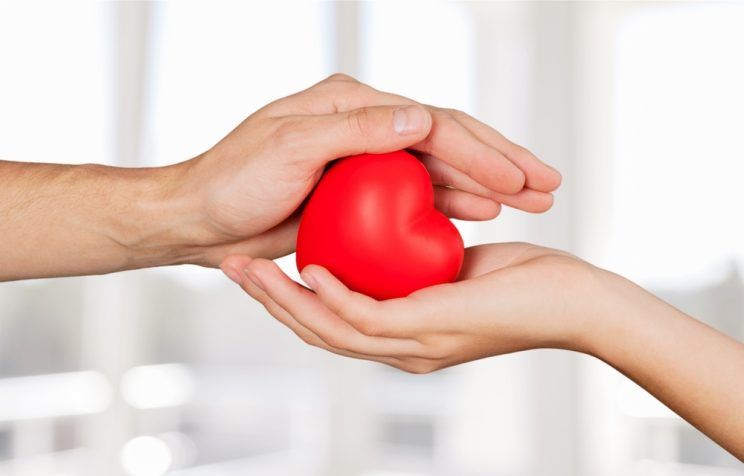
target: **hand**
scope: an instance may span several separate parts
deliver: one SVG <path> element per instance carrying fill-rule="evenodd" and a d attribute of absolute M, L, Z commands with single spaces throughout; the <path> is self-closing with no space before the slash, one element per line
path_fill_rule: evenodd
<path fill-rule="evenodd" d="M 191 160 L 160 168 L 126 168 L 87 164 L 77 166 L 0 161 L 0 227 L 5 246 L 0 247 L 0 280 L 107 273 L 121 270 L 185 263 L 216 266 L 230 253 L 272 258 L 290 253 L 294 249 L 299 208 L 320 177 L 328 161 L 362 152 L 379 153 L 407 148 L 417 154 L 430 172 L 435 189 L 435 205 L 449 216 L 475 221 L 496 217 L 502 204 L 534 212 L 546 211 L 552 204 L 551 192 L 560 184 L 560 174 L 491 128 L 460 112 L 421 105 L 407 98 L 377 91 L 344 75 L 334 75 L 307 90 L 272 103 L 253 114 L 210 150 Z"/>
<path fill-rule="evenodd" d="M 304 91 L 269 104 L 249 117 L 225 138 L 204 154 L 179 165 L 180 196 L 192 202 L 191 225 L 183 228 L 186 239 L 200 246 L 200 265 L 217 266 L 227 254 L 239 253 L 272 258 L 293 252 L 297 220 L 296 211 L 320 177 L 327 163 L 340 157 L 367 152 L 379 153 L 408 148 L 417 153 L 431 174 L 435 189 L 436 205 L 449 216 L 469 220 L 481 220 L 496 217 L 502 204 L 533 212 L 545 212 L 552 204 L 552 192 L 561 182 L 560 174 L 540 161 L 527 150 L 509 141 L 496 131 L 463 113 L 419 104 L 407 98 L 378 91 L 347 76 L 337 74 Z"/>
<path fill-rule="evenodd" d="M 460 282 L 423 289 L 403 298 L 379 302 L 349 290 L 322 267 L 311 265 L 302 270 L 302 278 L 313 290 L 308 290 L 286 277 L 273 262 L 241 256 L 229 256 L 221 266 L 228 276 L 239 276 L 240 287 L 263 304 L 270 313 L 308 343 L 342 355 L 381 362 L 414 373 L 424 373 L 480 358 L 535 348 L 561 348 L 586 353 L 603 360 L 634 381 L 734 455 L 744 462 L 744 414 L 740 410 L 744 395 L 744 345 L 676 309 L 622 277 L 600 269 L 563 252 L 523 243 L 485 245 L 467 249 Z"/>
<path fill-rule="evenodd" d="M 422 289 L 404 298 L 379 301 L 349 290 L 323 267 L 311 265 L 302 270 L 302 278 L 313 290 L 307 289 L 291 280 L 271 261 L 231 255 L 221 266 L 228 276 L 241 276 L 239 283 L 247 293 L 262 303 L 272 315 L 295 332 L 305 342 L 338 354 L 381 362 L 409 372 L 422 373 L 485 357 L 534 348 L 549 347 L 581 349 L 580 332 L 595 314 L 593 299 L 602 300 L 602 293 L 596 291 L 594 275 L 596 268 L 564 252 L 522 243 L 479 245 L 467 249 L 459 282 Z"/>

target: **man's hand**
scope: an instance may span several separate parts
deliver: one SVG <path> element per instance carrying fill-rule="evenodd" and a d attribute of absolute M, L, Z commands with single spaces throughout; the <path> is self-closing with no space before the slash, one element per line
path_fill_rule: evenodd
<path fill-rule="evenodd" d="M 496 131 L 461 112 L 422 105 L 404 97 L 378 91 L 347 76 L 336 74 L 304 91 L 269 104 L 249 117 L 226 137 L 206 153 L 182 165 L 188 168 L 182 193 L 191 196 L 200 216 L 199 231 L 190 232 L 190 236 L 200 236 L 204 254 L 202 264 L 215 267 L 227 254 L 244 253 L 254 256 L 275 257 L 292 252 L 297 221 L 293 215 L 319 179 L 327 163 L 341 157 L 363 153 L 379 153 L 408 148 L 417 153 L 428 169 L 434 182 L 437 206 L 450 216 L 468 220 L 491 219 L 499 213 L 501 203 L 532 212 L 543 212 L 552 205 L 552 191 L 560 185 L 561 176 L 523 148 L 510 142 Z"/>
<path fill-rule="evenodd" d="M 321 176 L 326 165 L 334 159 L 360 153 L 381 153 L 407 148 L 418 155 L 431 174 L 437 207 L 452 217 L 478 221 L 495 217 L 503 204 L 534 212 L 546 211 L 552 204 L 551 192 L 560 185 L 561 176 L 522 147 L 512 143 L 496 131 L 461 112 L 422 105 L 404 97 L 381 92 L 344 75 L 334 75 L 308 89 L 272 103 L 253 114 L 211 149 L 195 158 L 168 167 L 129 169 L 93 165 L 73 166 L 0 162 L 0 280 L 99 273 L 169 264 L 190 263 L 216 267 L 229 254 L 245 254 L 255 257 L 273 258 L 293 252 L 299 208 Z"/>

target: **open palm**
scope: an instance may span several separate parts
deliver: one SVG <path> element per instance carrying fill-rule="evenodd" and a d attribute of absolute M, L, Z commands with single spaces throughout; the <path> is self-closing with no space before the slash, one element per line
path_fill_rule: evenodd
<path fill-rule="evenodd" d="M 221 267 L 242 270 L 241 285 L 245 291 L 262 303 L 271 315 L 294 331 L 305 342 L 338 354 L 381 362 L 412 372 L 421 373 L 489 356 L 540 347 L 570 347 L 574 330 L 583 317 L 571 314 L 568 304 L 580 296 L 572 296 L 573 289 L 586 289 L 585 284 L 591 280 L 592 266 L 564 252 L 524 243 L 506 243 L 471 247 L 466 250 L 464 265 L 458 282 L 422 289 L 404 298 L 379 301 L 348 289 L 324 268 L 312 264 L 303 270 L 302 275 L 310 290 L 288 278 L 273 262 L 239 255 L 228 257 Z"/>

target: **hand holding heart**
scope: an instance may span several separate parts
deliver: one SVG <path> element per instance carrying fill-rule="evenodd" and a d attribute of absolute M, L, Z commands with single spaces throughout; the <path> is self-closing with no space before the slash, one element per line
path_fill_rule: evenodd
<path fill-rule="evenodd" d="M 417 153 L 431 175 L 436 206 L 448 216 L 469 220 L 481 220 L 496 217 L 502 204 L 533 212 L 546 211 L 552 204 L 551 192 L 560 184 L 561 176 L 525 149 L 511 142 L 495 130 L 461 112 L 422 105 L 405 97 L 378 91 L 347 76 L 334 75 L 308 89 L 269 104 L 252 115 L 210 150 L 179 167 L 179 185 L 172 200 L 180 200 L 199 212 L 189 216 L 189 226 L 181 227 L 189 242 L 199 244 L 188 252 L 195 256 L 188 261 L 215 267 L 231 254 L 245 254 L 255 257 L 275 258 L 293 252 L 298 221 L 296 212 L 318 181 L 326 165 L 337 158 L 364 153 L 383 153 L 407 148 Z"/>
<path fill-rule="evenodd" d="M 239 283 L 246 292 L 262 303 L 269 312 L 307 343 L 341 355 L 381 362 L 409 372 L 424 373 L 480 358 L 534 348 L 555 347 L 586 351 L 582 344 L 593 330 L 597 310 L 611 301 L 602 287 L 596 284 L 592 266 L 566 253 L 523 243 L 506 243 L 467 248 L 459 282 L 426 287 L 403 298 L 380 301 L 350 290 L 323 267 L 312 265 L 303 268 L 302 277 L 312 291 L 289 279 L 272 261 L 232 255 L 223 265 L 244 271 Z"/>
<path fill-rule="evenodd" d="M 334 76 L 307 90 L 271 104 L 254 114 L 194 164 L 200 177 L 211 171 L 214 186 L 205 200 L 208 220 L 214 231 L 230 242 L 213 250 L 214 259 L 223 259 L 221 269 L 307 341 L 336 352 L 378 360 L 416 371 L 449 365 L 464 355 L 494 353 L 492 344 L 485 345 L 484 333 L 489 325 L 486 315 L 500 310 L 486 308 L 467 316 L 457 316 L 463 305 L 475 306 L 490 286 L 510 273 L 495 273 L 502 268 L 516 268 L 528 256 L 560 254 L 522 244 L 468 249 L 464 259 L 461 238 L 446 216 L 472 220 L 493 219 L 504 204 L 533 212 L 546 211 L 552 204 L 552 192 L 560 183 L 560 174 L 494 130 L 461 112 L 420 105 L 403 97 L 379 92 L 345 76 Z M 297 224 L 297 210 L 319 180 L 328 162 L 357 154 L 332 165 L 306 205 L 298 239 L 298 264 L 304 278 L 317 295 L 284 276 L 269 259 L 292 251 Z M 527 342 L 534 319 L 524 319 L 511 335 L 493 336 L 513 351 Z M 463 335 L 458 343 L 469 351 L 444 355 L 442 336 Z M 348 289 L 346 285 L 380 299 L 395 298 L 382 302 Z M 326 269 L 312 264 L 323 263 L 341 278 L 341 282 Z M 462 282 L 436 285 L 452 281 L 459 275 Z M 528 283 L 536 278 L 528 272 L 525 277 Z M 427 332 L 431 342 L 419 340 Z M 400 149 L 414 151 L 418 159 Z"/>

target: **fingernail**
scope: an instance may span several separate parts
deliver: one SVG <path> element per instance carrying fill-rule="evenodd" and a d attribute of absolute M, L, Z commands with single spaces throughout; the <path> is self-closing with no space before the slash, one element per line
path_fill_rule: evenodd
<path fill-rule="evenodd" d="M 395 110 L 393 120 L 395 132 L 400 135 L 408 135 L 417 133 L 423 130 L 427 121 L 427 114 L 423 107 L 414 105 L 410 106 L 404 106 Z"/>
<path fill-rule="evenodd" d="M 563 178 L 562 174 L 556 169 L 552 167 L 551 167 L 552 169 L 555 173 L 557 177 L 557 183 L 556 188 L 561 185 Z"/>
<path fill-rule="evenodd" d="M 231 280 L 237 284 L 240 284 L 242 280 L 241 275 L 236 269 L 229 267 L 225 266 L 227 267 L 221 268 L 221 269 L 226 276 Z"/>
<path fill-rule="evenodd" d="M 316 289 L 317 287 L 317 280 L 315 276 L 311 273 L 309 272 L 303 272 L 302 271 L 301 276 L 304 282 L 312 289 Z"/>
<path fill-rule="evenodd" d="M 245 270 L 244 273 L 249 280 L 257 287 L 262 291 L 265 291 L 265 288 L 263 284 L 260 280 L 255 274 L 251 273 L 247 270 Z"/>

